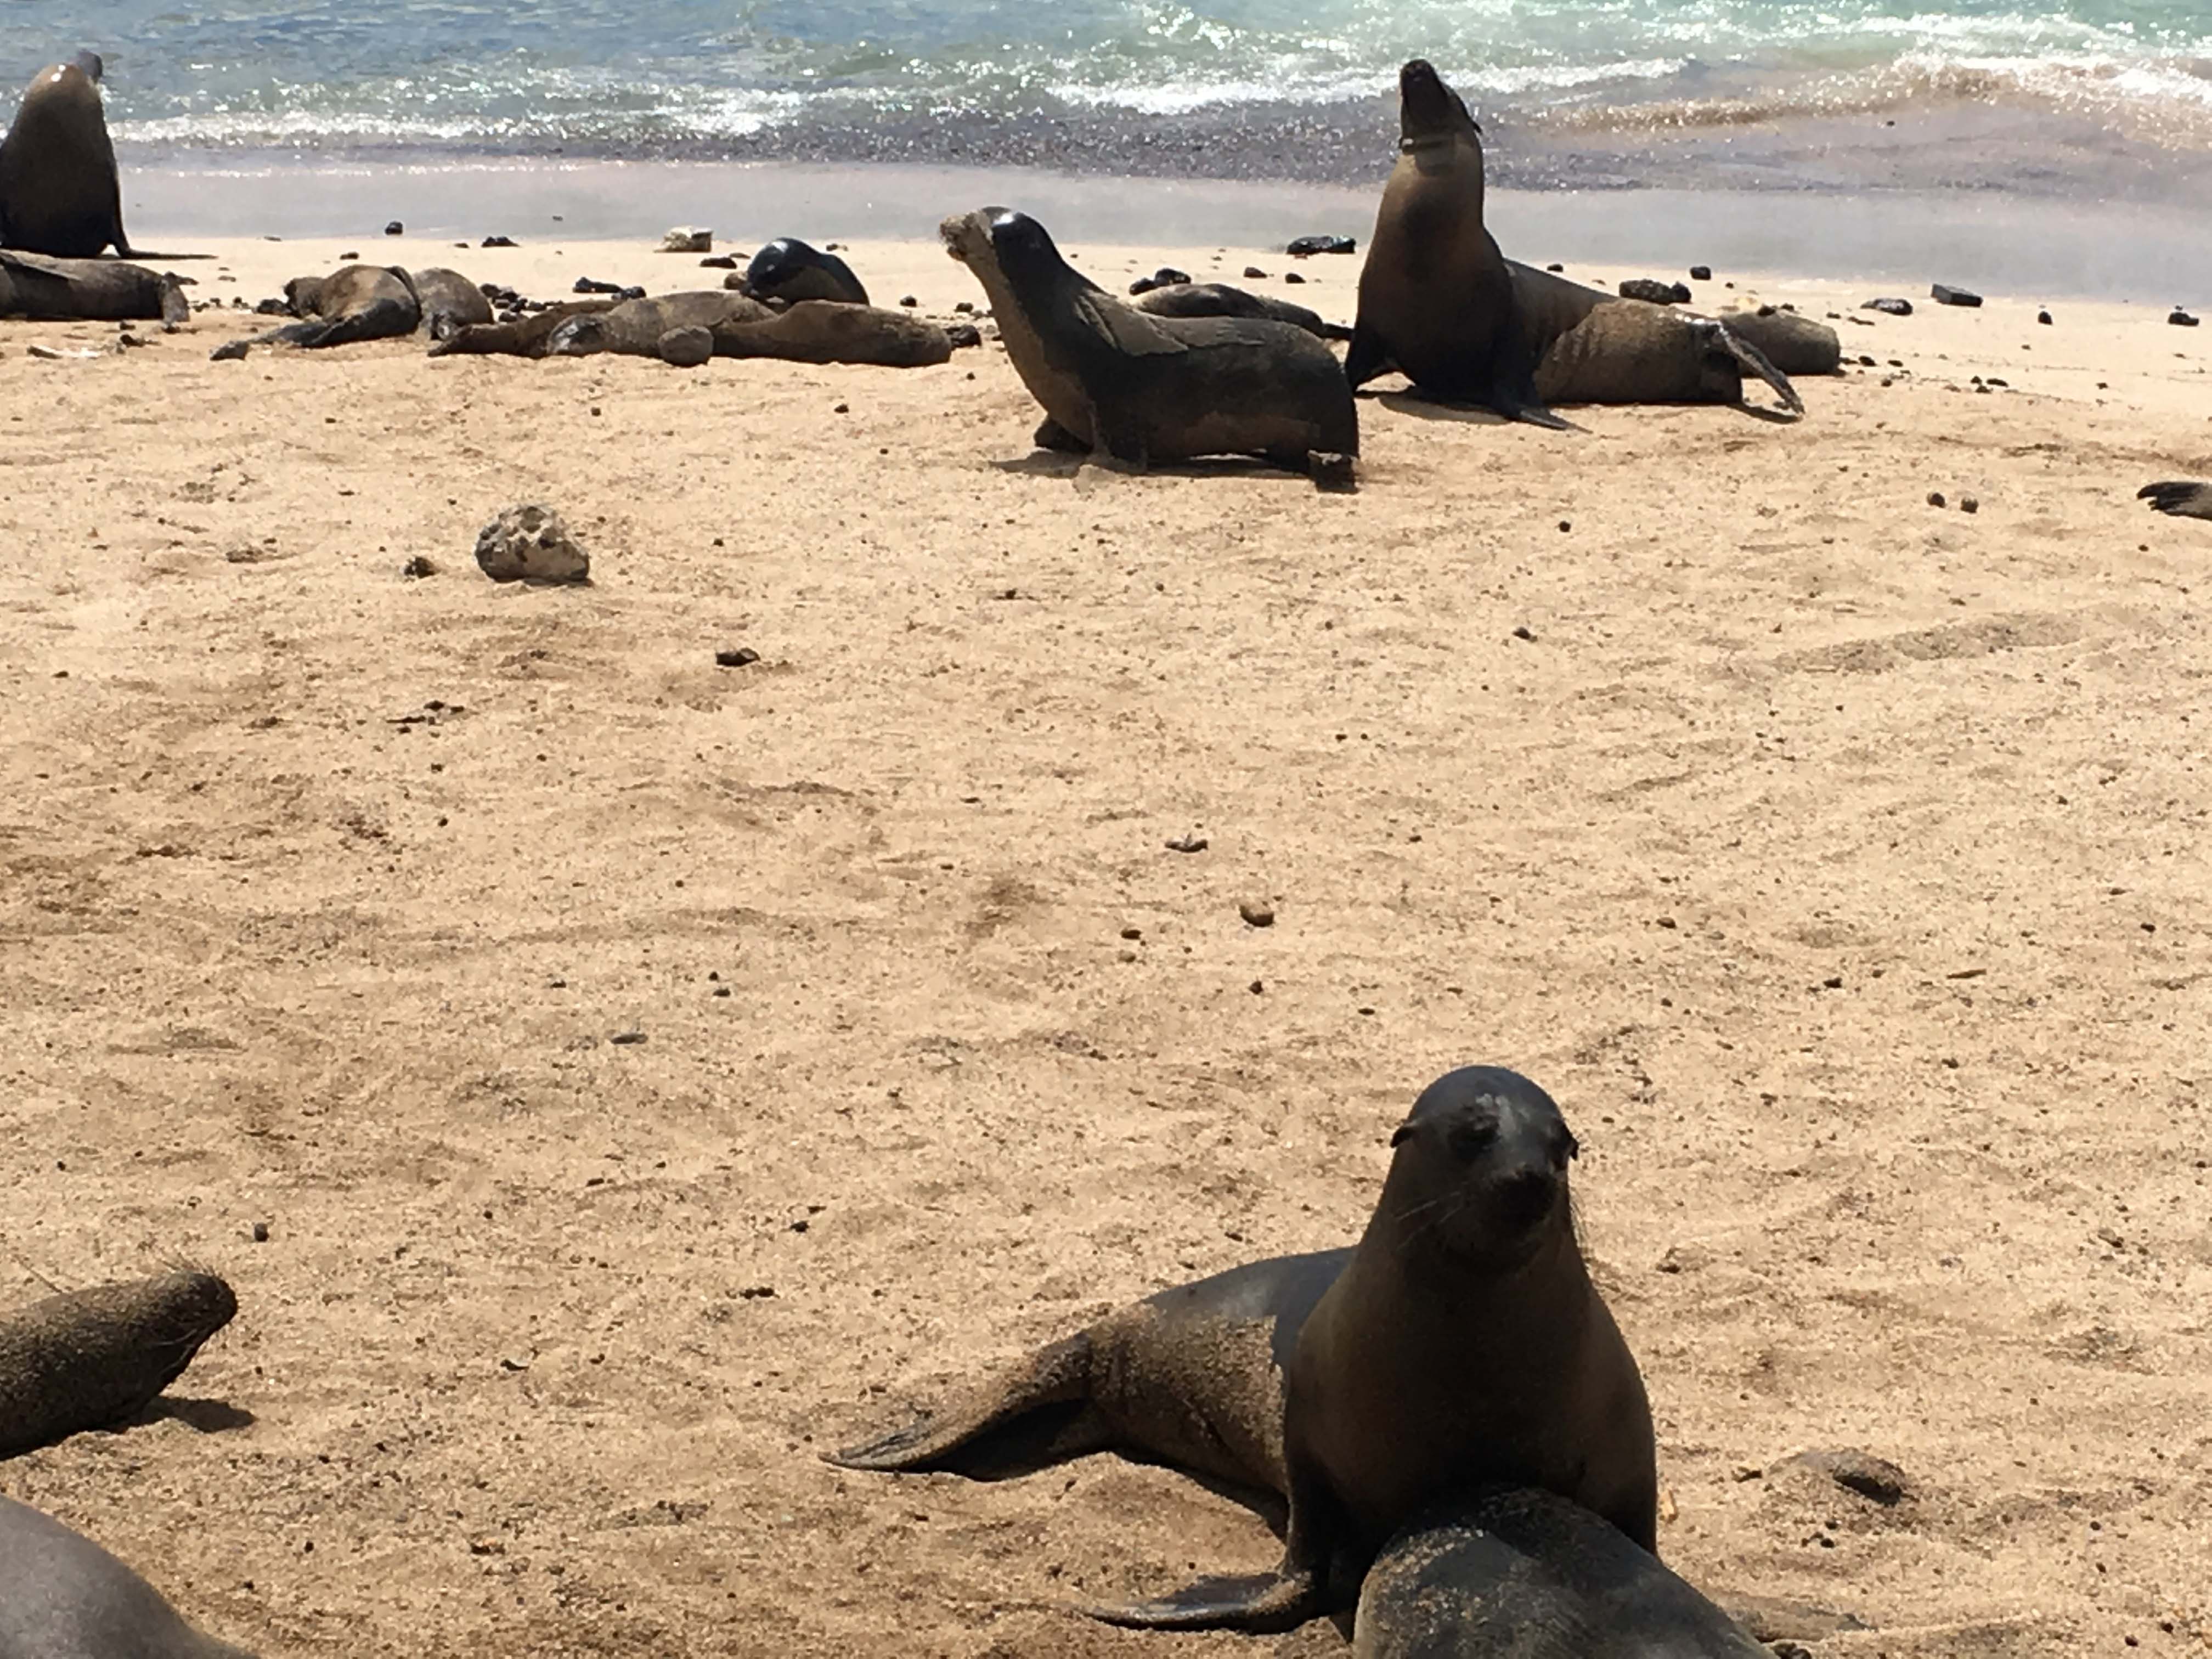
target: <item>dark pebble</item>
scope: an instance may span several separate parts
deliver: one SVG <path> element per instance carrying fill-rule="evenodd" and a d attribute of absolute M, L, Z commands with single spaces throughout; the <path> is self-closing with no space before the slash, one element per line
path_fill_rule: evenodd
<path fill-rule="evenodd" d="M 436 574 L 436 567 L 430 559 L 424 556 L 417 555 L 409 559 L 402 568 L 403 577 L 411 580 L 428 577 Z"/>
<path fill-rule="evenodd" d="M 725 269 L 736 269 L 737 262 L 732 255 L 708 255 L 700 261 L 701 268 Z"/>
<path fill-rule="evenodd" d="M 609 1040 L 611 1043 L 620 1045 L 632 1045 L 642 1043 L 646 1041 L 646 1035 L 642 1030 L 633 1029 L 613 1034 Z"/>
<path fill-rule="evenodd" d="M 1828 1476 L 1838 1484 L 1887 1507 L 1895 1504 L 1910 1493 L 1911 1480 L 1899 1466 L 1856 1448 L 1807 1451 L 1784 1460 L 1784 1465 L 1792 1465 Z"/>
<path fill-rule="evenodd" d="M 2039 325 L 2051 325 L 2053 320 L 2048 309 L 2038 311 L 2036 320 Z"/>
<path fill-rule="evenodd" d="M 1564 267 L 1562 264 L 1557 263 L 1548 264 L 1545 268 L 1548 272 L 1556 273 L 1563 272 Z"/>
<path fill-rule="evenodd" d="M 1238 908 L 1239 915 L 1248 925 L 1256 928 L 1273 927 L 1276 915 L 1271 907 L 1262 902 L 1248 900 L 1240 902 Z"/>
<path fill-rule="evenodd" d="M 1708 281 L 1711 279 L 1711 269 L 1707 265 L 1694 265 L 1689 269 L 1688 274 L 1692 281 Z"/>
<path fill-rule="evenodd" d="M 1292 271 L 1285 273 L 1282 280 L 1287 284 L 1304 284 L 1306 279 L 1297 272 Z"/>
<path fill-rule="evenodd" d="M 486 248 L 501 247 L 513 247 L 518 245 L 512 239 L 502 235 L 495 235 L 484 238 L 480 246 Z"/>
<path fill-rule="evenodd" d="M 397 236 L 404 234 L 404 222 L 396 219 L 387 222 L 383 233 L 388 236 Z"/>
<path fill-rule="evenodd" d="M 1533 642 L 1536 637 L 1532 631 L 1524 625 L 1516 626 L 1513 631 L 1513 637 L 1522 641 Z"/>
<path fill-rule="evenodd" d="M 908 295 L 901 297 L 898 303 L 902 307 L 912 308 L 918 306 L 918 298 L 911 295 Z"/>
<path fill-rule="evenodd" d="M 623 292 L 622 285 L 580 276 L 574 283 L 572 291 L 576 294 L 592 295 L 618 295 Z"/>
<path fill-rule="evenodd" d="M 270 1236 L 270 1224 L 264 1221 L 257 1221 L 252 1224 L 251 1235 L 253 1242 L 259 1243 L 269 1242 Z"/>
<path fill-rule="evenodd" d="M 973 324 L 956 324 L 948 327 L 946 332 L 951 344 L 956 349 L 981 346 L 981 339 L 980 330 Z"/>
<path fill-rule="evenodd" d="M 1243 268 L 1243 278 L 1249 280 L 1265 280 L 1269 273 L 1256 266 L 1249 265 Z"/>
<path fill-rule="evenodd" d="M 1167 841 L 1164 844 L 1168 849 L 1185 854 L 1194 854 L 1206 850 L 1210 843 L 1206 837 L 1193 836 L 1187 836 Z"/>
<path fill-rule="evenodd" d="M 1983 297 L 1975 292 L 1940 283 L 1931 285 L 1930 295 L 1940 304 L 1969 307 L 1979 307 L 1983 303 Z"/>
<path fill-rule="evenodd" d="M 1946 498 L 1941 491 L 1930 491 L 1926 498 L 1928 505 L 1940 508 L 1946 506 Z"/>
<path fill-rule="evenodd" d="M 745 666 L 761 660 L 760 653 L 749 647 L 742 647 L 735 648 L 718 650 L 715 653 L 715 661 L 718 665 L 731 668 Z"/>
<path fill-rule="evenodd" d="M 1912 314 L 1913 307 L 1909 301 L 1900 298 L 1877 298 L 1863 303 L 1862 309 L 1869 309 L 1895 316 L 1908 316 Z"/>
<path fill-rule="evenodd" d="M 1558 529 L 1562 533 L 1571 532 L 1571 520 L 1561 520 L 1558 525 Z"/>
<path fill-rule="evenodd" d="M 1621 281 L 1618 289 L 1621 297 L 1634 298 L 1661 305 L 1688 303 L 1692 296 L 1689 289 L 1681 283 L 1668 283 L 1648 278 L 1636 278 Z"/>
<path fill-rule="evenodd" d="M 359 260 L 360 256 L 358 251 L 349 251 L 342 253 L 339 257 L 341 260 L 349 262 Z"/>
<path fill-rule="evenodd" d="M 1970 495 L 1961 496 L 1959 504 L 1960 511 L 1967 514 L 1976 514 L 1978 510 L 1978 499 Z"/>
<path fill-rule="evenodd" d="M 1353 254 L 1356 251 L 1356 242 L 1352 237 L 1317 234 L 1299 237 L 1288 243 L 1285 252 L 1291 256 L 1303 258 L 1318 254 Z"/>
<path fill-rule="evenodd" d="M 1120 937 L 1126 941 L 1135 941 L 1142 939 L 1142 933 L 1140 927 L 1128 927 L 1121 930 Z"/>
<path fill-rule="evenodd" d="M 2181 307 L 2176 307 L 2169 315 L 2166 320 L 2172 325 L 2189 327 L 2198 326 L 2199 319 Z"/>
<path fill-rule="evenodd" d="M 954 304 L 953 310 L 956 314 L 965 315 L 972 314 L 974 311 L 973 301 L 963 300 Z"/>

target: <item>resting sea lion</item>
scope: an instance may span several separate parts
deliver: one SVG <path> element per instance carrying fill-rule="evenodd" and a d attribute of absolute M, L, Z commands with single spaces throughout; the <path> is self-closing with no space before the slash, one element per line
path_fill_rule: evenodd
<path fill-rule="evenodd" d="M 1841 364 L 1841 340 L 1836 331 L 1826 325 L 1778 307 L 1765 306 L 1753 311 L 1730 311 L 1718 316 L 1732 335 L 1755 349 L 1773 368 L 1786 376 L 1838 374 Z"/>
<path fill-rule="evenodd" d="M 1605 293 L 1553 274 L 1509 260 L 1520 326 L 1537 362 L 1535 387 L 1547 402 L 1591 404 L 1741 402 L 1746 370 L 1765 380 L 1791 410 L 1802 413 L 1802 402 L 1787 379 L 1728 323 Z"/>
<path fill-rule="evenodd" d="M 732 319 L 713 328 L 716 356 L 758 357 L 812 363 L 846 363 L 902 368 L 929 366 L 949 361 L 955 346 L 950 332 L 939 325 L 903 313 L 860 304 L 820 300 L 801 300 L 762 320 Z"/>
<path fill-rule="evenodd" d="M 1370 1567 L 1358 1592 L 1352 1659 L 1771 1659 L 1770 1654 L 1718 1607 L 1612 1526 L 1578 1505 L 1544 1491 L 1493 1487 L 1457 1496 L 1415 1517 L 1396 1534 Z"/>
<path fill-rule="evenodd" d="M 772 314 L 763 303 L 740 294 L 720 290 L 700 290 L 623 301 L 601 311 L 569 315 L 554 328 L 546 339 L 545 356 L 618 355 L 658 356 L 662 336 L 687 326 L 714 328 L 730 321 L 762 322 Z"/>
<path fill-rule="evenodd" d="M 1337 360 L 1321 342 L 1297 326 L 1266 319 L 1156 317 L 1110 295 L 1067 265 L 1043 227 L 1027 216 L 1000 207 L 945 219 L 939 232 L 951 256 L 967 264 L 984 288 L 1013 366 L 1049 418 L 1040 432 L 1137 465 L 1210 454 L 1259 454 L 1289 470 L 1340 479 L 1358 451 L 1357 412 Z"/>
<path fill-rule="evenodd" d="M 1138 309 L 1157 315 L 1189 318 L 1207 316 L 1258 318 L 1287 323 L 1325 340 L 1349 340 L 1352 331 L 1339 325 L 1328 323 L 1310 309 L 1278 298 L 1254 294 L 1228 284 L 1186 283 L 1154 288 L 1132 301 Z"/>
<path fill-rule="evenodd" d="M 187 321 L 191 309 L 177 277 L 131 264 L 104 259 L 66 258 L 0 250 L 0 315 L 41 320 L 118 320 L 157 319 L 169 325 Z"/>
<path fill-rule="evenodd" d="M 2137 498 L 2148 501 L 2154 510 L 2171 515 L 2196 517 L 2212 520 L 2212 484 L 2197 482 L 2177 481 L 2148 483 L 2139 490 Z"/>
<path fill-rule="evenodd" d="M 41 69 L 27 88 L 0 149 L 0 245 L 59 257 L 90 258 L 112 246 L 125 258 L 134 256 L 122 222 L 118 170 L 99 88 L 103 65 L 98 54 L 81 51 L 70 63 Z"/>
<path fill-rule="evenodd" d="M 491 324 L 494 315 L 489 299 L 476 283 L 459 273 L 441 267 L 408 273 L 419 308 L 419 327 L 435 343 L 450 337 L 463 328 Z"/>
<path fill-rule="evenodd" d="M 1401 68 L 1401 153 L 1386 187 L 1358 289 L 1358 314 L 1344 371 L 1355 389 L 1393 365 L 1429 394 L 1485 404 L 1507 417 L 1553 427 L 1566 424 L 1542 406 L 1534 380 L 1536 357 L 1518 319 L 1518 300 L 1503 255 L 1484 222 L 1485 179 L 1480 131 L 1460 98 L 1425 60 L 1413 59 Z"/>
<path fill-rule="evenodd" d="M 827 1461 L 850 1468 L 903 1472 L 950 1471 L 976 1479 L 998 1479 L 1106 1449 L 1207 1475 L 1279 1498 L 1289 1484 L 1283 1456 L 1282 1375 L 1304 1320 L 1353 1254 L 1341 1249 L 1256 1262 L 1164 1291 L 1122 1309 L 1030 1356 L 1012 1371 L 977 1389 L 966 1398 L 910 1425 L 829 1455 Z"/>
<path fill-rule="evenodd" d="M 486 321 L 465 325 L 432 343 L 428 355 L 434 356 L 452 354 L 511 355 L 536 359 L 546 356 L 548 343 L 555 330 L 571 317 L 607 311 L 618 302 L 610 298 L 595 297 L 556 303 L 512 322 Z"/>
<path fill-rule="evenodd" d="M 1576 1237 L 1566 1168 L 1579 1149 L 1553 1101 L 1527 1078 L 1498 1067 L 1468 1067 L 1447 1074 L 1425 1091 L 1392 1139 L 1396 1151 L 1378 1204 L 1358 1249 L 1304 1323 L 1285 1376 L 1284 1440 L 1290 1506 L 1284 1563 L 1274 1574 L 1206 1579 L 1163 1599 L 1096 1613 L 1110 1622 L 1141 1626 L 1279 1632 L 1350 1605 L 1373 1557 L 1407 1520 L 1440 1496 L 1486 1483 L 1533 1486 L 1574 1501 L 1617 1527 L 1628 1541 L 1656 1553 L 1656 1486 L 1653 1427 L 1640 1373 L 1585 1267 Z"/>
<path fill-rule="evenodd" d="M 252 1659 L 245 1651 L 195 1631 L 149 1583 L 106 1550 L 42 1512 L 10 1498 L 0 1496 L 0 1659 Z"/>
<path fill-rule="evenodd" d="M 753 257 L 746 270 L 725 279 L 725 285 L 762 301 L 796 301 L 808 299 L 867 306 L 868 293 L 845 261 L 795 238 L 778 238 L 764 245 Z"/>
<path fill-rule="evenodd" d="M 137 1281 L 103 1285 L 45 1298 L 0 1322 L 0 1457 L 52 1443 L 80 1431 L 114 1425 L 136 1414 L 182 1374 L 204 1343 L 231 1321 L 238 1305 L 231 1289 L 219 1276 L 178 1270 Z"/>

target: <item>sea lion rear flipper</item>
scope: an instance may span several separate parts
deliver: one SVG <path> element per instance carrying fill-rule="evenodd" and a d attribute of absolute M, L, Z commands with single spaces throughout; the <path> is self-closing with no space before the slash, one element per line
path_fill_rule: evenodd
<path fill-rule="evenodd" d="M 1388 352 L 1376 335 L 1362 322 L 1355 323 L 1344 365 L 1346 380 L 1355 391 L 1370 380 L 1388 370 L 1390 365 Z"/>
<path fill-rule="evenodd" d="M 2147 483 L 2137 493 L 2137 499 L 2148 501 L 2155 511 L 2168 514 L 2212 519 L 2212 484 L 2190 481 L 2166 481 Z"/>
<path fill-rule="evenodd" d="M 1765 383 L 1790 411 L 1801 415 L 1804 412 L 1803 402 L 1788 379 L 1753 345 L 1718 320 L 1698 319 L 1711 328 L 1711 343 L 1731 355 L 1744 369 Z"/>
<path fill-rule="evenodd" d="M 1112 1447 L 1113 1432 L 1091 1397 L 1093 1346 L 1088 1332 L 1080 1332 L 1033 1355 L 1024 1369 L 979 1392 L 958 1407 L 930 1415 L 872 1439 L 823 1455 L 824 1461 L 842 1468 L 884 1472 L 949 1471 L 981 1480 L 1007 1477 Z"/>
<path fill-rule="evenodd" d="M 1232 1629 L 1253 1634 L 1276 1634 L 1289 1631 L 1326 1612 L 1317 1582 L 1311 1575 L 1280 1573 L 1213 1577 L 1200 1579 L 1167 1596 L 1121 1607 L 1085 1609 L 1090 1616 L 1106 1623 L 1133 1628 L 1200 1630 Z"/>
<path fill-rule="evenodd" d="M 1488 399 L 1490 408 L 1508 419 L 1555 430 L 1576 430 L 1571 424 L 1550 409 L 1535 390 L 1534 376 L 1537 357 L 1527 333 L 1524 321 L 1516 307 L 1501 331 L 1503 338 L 1492 357 L 1492 381 Z"/>

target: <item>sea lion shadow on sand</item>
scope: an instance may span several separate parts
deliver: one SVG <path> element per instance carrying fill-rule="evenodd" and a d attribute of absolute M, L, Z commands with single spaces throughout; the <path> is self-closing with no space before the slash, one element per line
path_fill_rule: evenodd
<path fill-rule="evenodd" d="M 994 460 L 989 464 L 1002 473 L 1073 481 L 1086 470 L 1133 477 L 1153 476 L 1200 479 L 1245 477 L 1297 484 L 1306 481 L 1274 463 L 1257 456 L 1226 456 L 1152 462 L 1143 467 L 1108 457 L 1045 447 L 1020 456 Z"/>
<path fill-rule="evenodd" d="M 252 1427 L 258 1420 L 253 1413 L 222 1400 L 193 1396 L 180 1397 L 165 1395 L 156 1398 L 138 1413 L 114 1425 L 118 1429 L 173 1419 L 203 1436 L 226 1433 Z"/>

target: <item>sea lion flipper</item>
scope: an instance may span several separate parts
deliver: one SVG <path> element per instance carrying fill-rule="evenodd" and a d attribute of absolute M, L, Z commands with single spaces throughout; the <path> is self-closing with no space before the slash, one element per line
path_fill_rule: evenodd
<path fill-rule="evenodd" d="M 865 1442 L 823 1455 L 826 1462 L 842 1468 L 883 1472 L 951 1471 L 975 1479 L 1000 1479 L 1109 1448 L 1113 1443 L 1112 1431 L 1091 1399 L 1093 1341 L 1087 1330 L 1050 1346 L 1034 1355 L 1023 1369 L 977 1392 L 961 1406 L 927 1416 Z"/>
<path fill-rule="evenodd" d="M 1758 348 L 1718 320 L 1710 322 L 1711 343 L 1728 352 L 1744 369 L 1764 381 L 1791 412 L 1801 415 L 1805 411 L 1802 400 L 1790 381 Z"/>
<path fill-rule="evenodd" d="M 1136 356 L 1181 355 L 1190 349 L 1184 341 L 1161 325 L 1158 319 L 1095 289 L 1089 291 L 1072 291 L 1067 299 L 1072 308 L 1119 352 Z"/>
<path fill-rule="evenodd" d="M 2148 501 L 2155 511 L 2168 514 L 2212 519 L 2212 484 L 2190 481 L 2166 481 L 2147 483 L 2137 493 L 2137 499 Z"/>
<path fill-rule="evenodd" d="M 1346 380 L 1355 391 L 1389 368 L 1389 351 L 1370 327 L 1362 321 L 1354 325 L 1344 366 Z"/>
<path fill-rule="evenodd" d="M 1169 1595 L 1126 1606 L 1085 1609 L 1090 1616 L 1103 1622 L 1133 1628 L 1199 1630 L 1232 1629 L 1253 1634 L 1275 1634 L 1287 1632 L 1326 1611 L 1316 1577 L 1306 1573 L 1276 1573 L 1204 1577 Z"/>

